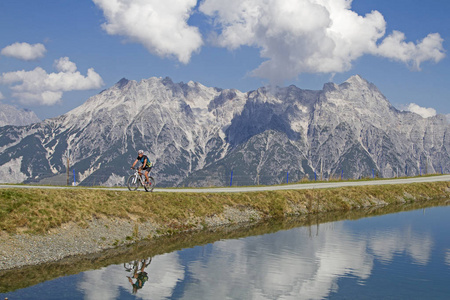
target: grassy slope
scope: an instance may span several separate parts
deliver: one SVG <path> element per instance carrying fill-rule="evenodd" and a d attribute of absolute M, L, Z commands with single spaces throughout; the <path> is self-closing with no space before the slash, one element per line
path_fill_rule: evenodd
<path fill-rule="evenodd" d="M 332 189 L 298 190 L 242 193 L 216 193 L 212 194 L 196 193 L 144 193 L 80 189 L 68 190 L 32 189 L 16 189 L 12 188 L 0 189 L 0 232 L 13 234 L 19 232 L 44 233 L 65 223 L 74 222 L 85 227 L 92 218 L 118 218 L 134 220 L 138 222 L 152 221 L 167 229 L 178 230 L 193 228 L 208 216 L 221 215 L 226 207 L 241 209 L 249 208 L 258 211 L 263 218 L 270 218 L 312 213 L 350 210 L 355 208 L 386 204 L 410 202 L 450 197 L 450 182 L 434 182 L 402 185 L 346 187 Z"/>

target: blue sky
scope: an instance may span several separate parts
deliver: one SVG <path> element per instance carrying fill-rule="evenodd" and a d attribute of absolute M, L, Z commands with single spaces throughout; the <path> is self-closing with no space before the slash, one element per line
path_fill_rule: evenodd
<path fill-rule="evenodd" d="M 411 103 L 417 104 L 417 112 L 434 113 L 424 108 L 431 108 L 442 114 L 450 114 L 450 64 L 447 51 L 450 38 L 450 22 L 447 17 L 450 12 L 450 1 L 444 0 L 419 1 L 414 0 L 248 0 L 5 0 L 0 2 L 0 102 L 34 110 L 41 119 L 58 116 L 80 105 L 91 96 L 113 85 L 122 78 L 137 80 L 153 77 L 170 77 L 176 82 L 196 81 L 208 86 L 239 89 L 244 92 L 269 84 L 284 86 L 292 84 L 305 89 L 321 89 L 324 83 L 331 81 L 340 83 L 357 73 L 376 85 L 392 104 L 401 109 L 407 109 Z"/>

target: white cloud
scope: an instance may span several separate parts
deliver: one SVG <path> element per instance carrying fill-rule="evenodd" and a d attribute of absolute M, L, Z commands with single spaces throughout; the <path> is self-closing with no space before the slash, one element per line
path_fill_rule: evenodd
<path fill-rule="evenodd" d="M 383 16 L 377 10 L 362 16 L 351 10 L 351 0 L 205 0 L 200 6 L 200 11 L 212 18 L 217 32 L 215 41 L 219 46 L 235 49 L 241 46 L 259 47 L 261 56 L 268 59 L 253 71 L 254 75 L 274 81 L 292 78 L 301 73 L 328 73 L 348 71 L 355 60 L 365 54 L 378 55 L 408 63 L 419 69 L 421 63 L 428 60 L 439 62 L 444 56 L 440 34 L 430 34 L 418 44 L 404 42 L 405 38 L 403 34 L 397 31 L 387 37 L 378 45 L 379 41 L 385 36 L 386 24 Z"/>
<path fill-rule="evenodd" d="M 199 3 L 199 12 L 209 17 L 213 27 L 210 39 L 215 45 L 233 50 L 243 46 L 260 48 L 260 56 L 267 60 L 251 73 L 258 77 L 270 79 L 274 84 L 286 79 L 294 78 L 301 73 L 336 73 L 350 70 L 354 61 L 364 55 L 376 55 L 402 62 L 418 70 L 423 62 L 429 61 L 438 62 L 444 58 L 443 40 L 438 33 L 429 34 L 422 40 L 415 43 L 406 41 L 405 34 L 396 30 L 386 37 L 386 22 L 382 14 L 375 10 L 363 16 L 358 14 L 350 8 L 353 0 L 203 0 L 92 0 L 102 11 L 107 21 L 102 25 L 107 34 L 124 36 L 127 41 L 141 43 L 152 53 L 162 57 L 176 57 L 181 63 L 188 63 L 193 53 L 198 52 L 203 44 L 202 37 L 197 27 L 189 25 L 188 20 L 195 11 L 195 6 Z"/>
<path fill-rule="evenodd" d="M 197 0 L 93 0 L 98 7 L 102 9 L 107 22 L 103 24 L 103 28 L 108 34 L 126 36 L 130 41 L 140 43 L 146 47 L 150 52 L 162 57 L 166 57 L 175 56 L 181 63 L 188 63 L 193 52 L 199 51 L 203 43 L 201 35 L 197 27 L 189 26 L 187 23 L 193 8 L 197 5 Z"/>
<path fill-rule="evenodd" d="M 410 43 L 405 42 L 406 37 L 403 32 L 395 31 L 392 34 L 385 38 L 378 48 L 377 53 L 382 56 L 406 63 L 406 64 L 411 65 L 414 69 L 419 70 L 422 62 L 429 61 L 440 62 L 445 56 L 443 46 L 443 40 L 438 33 L 430 34 L 421 41 L 416 44 L 409 42 Z"/>
<path fill-rule="evenodd" d="M 81 75 L 74 63 L 70 61 L 66 56 L 55 61 L 54 67 L 60 72 L 48 74 L 44 69 L 38 67 L 31 71 L 19 71 L 4 73 L 0 76 L 0 83 L 9 85 L 12 92 L 12 96 L 18 99 L 20 103 L 27 104 L 52 105 L 59 102 L 64 92 L 78 90 L 86 90 L 100 88 L 104 84 L 100 75 L 95 72 L 93 68 L 88 69 L 87 76 Z"/>
<path fill-rule="evenodd" d="M 437 114 L 436 110 L 432 108 L 428 108 L 422 107 L 414 103 L 412 103 L 407 106 L 406 110 L 417 114 L 423 117 L 424 118 L 432 117 L 436 115 Z"/>
<path fill-rule="evenodd" d="M 431 256 L 431 250 L 433 247 L 433 240 L 429 235 L 423 234 L 418 234 L 409 228 L 403 230 L 387 231 L 383 230 L 374 233 L 368 241 L 370 248 L 376 257 L 382 262 L 386 264 L 391 263 L 399 253 L 408 254 L 416 264 L 426 265 L 430 262 Z"/>
<path fill-rule="evenodd" d="M 13 57 L 18 59 L 25 60 L 34 60 L 38 58 L 44 57 L 47 50 L 43 44 L 38 43 L 33 45 L 26 43 L 19 43 L 17 42 L 2 49 L 0 53 L 5 56 Z"/>
<path fill-rule="evenodd" d="M 301 227 L 283 232 L 278 232 L 276 237 L 271 234 L 244 239 L 221 241 L 213 243 L 207 259 L 189 262 L 189 272 L 196 284 L 185 285 L 184 298 L 189 299 L 318 299 L 327 298 L 332 291 L 338 288 L 338 278 L 345 276 L 351 276 L 363 281 L 370 277 L 373 266 L 373 257 L 367 251 L 367 243 L 364 239 L 357 240 L 353 238 L 341 223 L 320 224 L 320 236 L 310 236 L 306 227 Z M 254 255 L 256 248 L 259 255 Z"/>
<path fill-rule="evenodd" d="M 4 95 L 0 92 L 0 100 L 1 100 L 5 99 Z"/>
<path fill-rule="evenodd" d="M 63 57 L 55 61 L 54 64 L 55 69 L 60 72 L 67 72 L 72 73 L 76 72 L 77 68 L 76 64 L 70 61 L 68 57 Z"/>

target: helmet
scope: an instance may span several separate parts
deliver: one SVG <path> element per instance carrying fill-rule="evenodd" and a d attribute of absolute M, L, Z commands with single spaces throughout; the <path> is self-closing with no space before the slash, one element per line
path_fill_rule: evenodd
<path fill-rule="evenodd" d="M 145 152 L 142 150 L 138 150 L 138 154 L 143 154 Z"/>

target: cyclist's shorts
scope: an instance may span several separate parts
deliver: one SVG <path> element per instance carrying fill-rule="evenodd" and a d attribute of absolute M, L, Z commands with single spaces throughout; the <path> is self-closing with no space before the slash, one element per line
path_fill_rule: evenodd
<path fill-rule="evenodd" d="M 143 169 L 145 171 L 146 171 L 150 172 L 152 168 L 152 167 L 145 166 Z"/>

